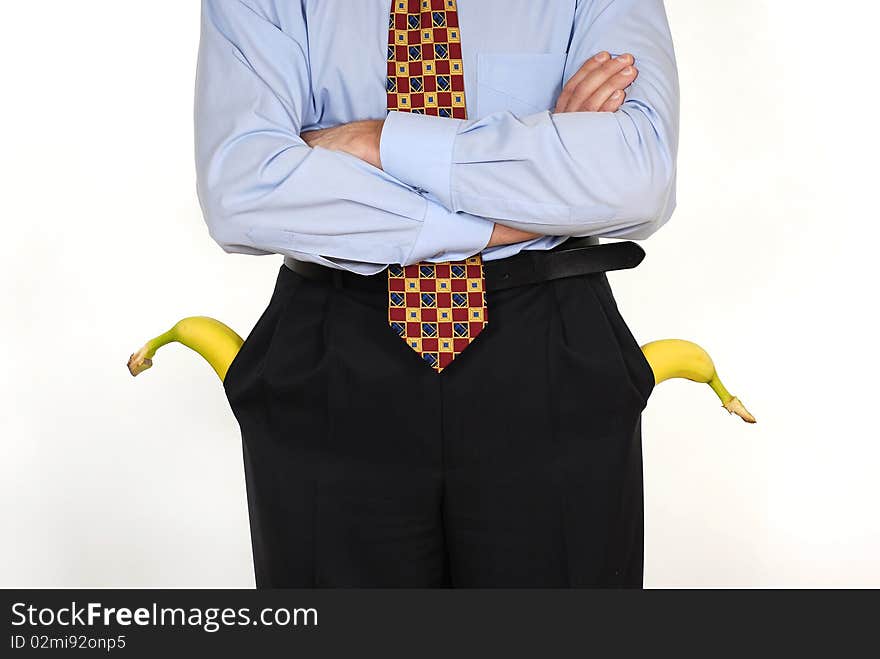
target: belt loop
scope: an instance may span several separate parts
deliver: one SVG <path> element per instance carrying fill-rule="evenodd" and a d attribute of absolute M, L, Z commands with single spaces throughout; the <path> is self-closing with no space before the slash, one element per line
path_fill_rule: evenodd
<path fill-rule="evenodd" d="M 343 274 L 341 270 L 337 268 L 334 268 L 333 277 L 333 281 L 335 289 L 342 289 L 342 276 Z"/>

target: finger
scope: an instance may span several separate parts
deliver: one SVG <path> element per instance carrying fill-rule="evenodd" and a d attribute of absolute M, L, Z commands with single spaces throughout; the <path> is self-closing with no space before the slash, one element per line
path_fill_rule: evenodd
<path fill-rule="evenodd" d="M 584 107 L 595 111 L 601 104 L 594 107 L 587 105 L 587 101 L 604 85 L 611 83 L 610 87 L 606 87 L 607 91 L 606 97 L 616 89 L 622 89 L 630 83 L 625 82 L 626 75 L 616 79 L 622 70 L 629 68 L 634 69 L 632 56 L 627 53 L 617 58 L 605 63 L 597 70 L 593 72 L 579 84 L 572 94 L 568 101 L 568 111 L 585 111 Z"/>
<path fill-rule="evenodd" d="M 606 62 L 610 60 L 610 53 L 607 51 L 601 51 L 586 61 L 572 77 L 567 82 L 557 100 L 556 109 L 553 111 L 560 112 L 565 111 L 564 109 L 571 94 L 581 81 L 583 81 L 589 73 L 598 69 Z"/>
<path fill-rule="evenodd" d="M 625 88 L 629 84 L 628 77 L 632 75 L 631 70 L 635 68 L 632 64 L 633 59 L 630 54 L 625 54 L 608 62 L 583 81 L 574 92 L 569 101 L 569 111 L 597 111 L 614 90 Z M 630 72 L 629 76 L 621 73 L 626 70 Z"/>
<path fill-rule="evenodd" d="M 618 74 L 614 76 L 596 90 L 592 96 L 584 101 L 579 107 L 580 111 L 599 111 L 601 107 L 605 104 L 615 91 L 622 91 L 626 89 L 636 77 L 638 72 L 634 67 L 627 67 Z M 629 73 L 625 73 L 628 69 L 632 69 Z"/>
<path fill-rule="evenodd" d="M 569 99 L 576 88 L 591 72 L 596 70 L 611 58 L 611 54 L 607 50 L 603 50 L 586 61 L 565 84 L 556 102 L 556 107 L 555 112 L 564 112 Z"/>
<path fill-rule="evenodd" d="M 623 91 L 628 87 L 638 74 L 637 70 L 633 67 L 627 67 L 620 73 L 614 76 L 600 86 L 590 97 L 585 99 L 576 106 L 570 107 L 571 111 L 600 111 L 600 108 L 605 104 L 615 91 Z M 625 74 L 626 69 L 631 71 Z"/>
<path fill-rule="evenodd" d="M 612 93 L 608 100 L 603 104 L 599 110 L 601 112 L 614 112 L 618 110 L 625 100 L 625 92 L 621 90 L 617 90 Z"/>

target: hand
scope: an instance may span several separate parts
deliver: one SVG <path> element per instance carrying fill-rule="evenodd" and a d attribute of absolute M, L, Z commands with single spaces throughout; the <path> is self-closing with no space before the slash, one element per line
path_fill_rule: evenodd
<path fill-rule="evenodd" d="M 541 234 L 527 232 L 512 228 L 496 223 L 494 226 L 489 242 L 485 247 L 492 247 L 500 245 L 507 245 L 531 240 L 540 236 Z"/>
<path fill-rule="evenodd" d="M 612 59 L 607 51 L 602 51 L 586 62 L 570 79 L 564 87 L 558 99 L 554 113 L 592 111 L 615 112 L 625 100 L 625 89 L 634 81 L 638 74 L 637 68 L 633 64 L 635 59 L 629 52 Z M 629 74 L 624 70 L 629 68 Z"/>
<path fill-rule="evenodd" d="M 304 132 L 299 136 L 311 147 L 320 146 L 327 149 L 345 152 L 357 157 L 374 166 L 381 169 L 379 146 L 384 120 L 361 120 L 328 128 Z"/>

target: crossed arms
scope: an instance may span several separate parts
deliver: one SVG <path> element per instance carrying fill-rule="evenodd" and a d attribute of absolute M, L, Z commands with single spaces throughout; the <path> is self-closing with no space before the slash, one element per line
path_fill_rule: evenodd
<path fill-rule="evenodd" d="M 259 2 L 204 0 L 196 93 L 197 190 L 211 235 L 226 251 L 253 254 L 280 253 L 326 260 L 367 275 L 393 263 L 462 259 L 487 247 L 539 236 L 591 235 L 645 239 L 667 221 L 675 206 L 675 165 L 678 142 L 678 78 L 662 0 L 599 0 L 579 3 L 564 73 L 566 84 L 554 110 L 521 116 L 499 111 L 479 119 L 459 120 L 391 111 L 384 121 L 370 120 L 302 134 L 303 114 L 310 93 L 307 72 L 305 21 L 282 32 L 255 8 Z M 604 52 L 633 54 L 635 59 L 596 60 L 591 58 Z M 634 62 L 630 81 L 616 70 Z M 627 91 L 618 99 L 609 97 L 614 88 Z"/>
<path fill-rule="evenodd" d="M 602 51 L 589 59 L 565 85 L 557 101 L 554 112 L 613 112 L 618 110 L 626 97 L 625 89 L 635 80 L 638 72 L 632 54 L 626 53 L 614 57 L 606 51 Z M 304 132 L 300 137 L 311 147 L 321 147 L 351 154 L 382 170 L 381 155 L 381 139 L 386 120 L 362 120 L 328 128 Z M 540 234 L 512 228 L 495 222 L 487 247 L 517 243 L 537 238 Z"/>

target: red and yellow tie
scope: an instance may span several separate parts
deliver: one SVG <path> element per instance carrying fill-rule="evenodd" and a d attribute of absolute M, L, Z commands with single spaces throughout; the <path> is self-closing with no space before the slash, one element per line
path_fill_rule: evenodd
<path fill-rule="evenodd" d="M 480 254 L 466 260 L 440 263 L 422 263 L 406 266 L 393 265 L 388 268 L 388 319 L 391 326 L 424 361 L 439 373 L 477 337 L 487 323 L 484 273 Z M 389 30 L 387 96 L 388 110 L 406 111 L 443 117 L 467 119 L 463 70 L 456 0 L 392 0 Z"/>

